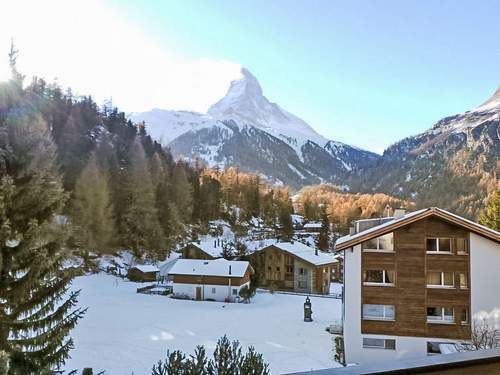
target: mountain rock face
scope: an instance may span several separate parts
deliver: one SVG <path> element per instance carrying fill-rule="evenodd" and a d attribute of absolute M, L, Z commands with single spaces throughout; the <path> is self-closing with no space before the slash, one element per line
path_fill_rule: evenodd
<path fill-rule="evenodd" d="M 323 182 L 330 182 L 345 186 L 346 177 L 353 171 L 370 166 L 378 160 L 379 155 L 338 142 L 330 141 L 319 134 L 303 120 L 281 108 L 278 104 L 270 102 L 263 94 L 262 88 L 256 78 L 247 70 L 243 68 L 241 78 L 232 82 L 225 96 L 209 108 L 207 114 L 182 111 L 172 111 L 156 109 L 142 113 L 134 113 L 129 116 L 132 121 L 145 121 L 150 134 L 164 145 L 168 145 L 175 157 L 184 157 L 190 159 L 200 158 L 212 167 L 239 166 L 241 170 L 248 172 L 256 172 L 271 181 L 280 182 L 297 189 L 303 186 Z"/>
<path fill-rule="evenodd" d="M 486 203 L 488 196 L 496 189 L 500 188 L 499 177 L 500 171 L 500 87 L 491 98 L 474 110 L 445 118 L 439 121 L 430 129 L 416 136 L 406 138 L 387 148 L 380 159 L 373 165 L 353 173 L 349 182 L 353 190 L 385 192 L 402 198 L 415 200 L 418 206 L 437 206 L 446 208 L 474 219 Z"/>

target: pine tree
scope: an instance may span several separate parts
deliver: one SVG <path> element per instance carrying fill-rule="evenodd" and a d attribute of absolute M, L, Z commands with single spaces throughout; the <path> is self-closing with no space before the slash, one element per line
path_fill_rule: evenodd
<path fill-rule="evenodd" d="M 287 241 L 291 241 L 293 234 L 293 222 L 291 216 L 292 211 L 291 211 L 289 205 L 281 203 L 279 211 L 279 224 L 280 222 L 279 236 L 280 240 Z"/>
<path fill-rule="evenodd" d="M 140 142 L 137 139 L 131 146 L 129 158 L 129 164 L 125 179 L 124 190 L 125 202 L 121 202 L 125 206 L 122 217 L 121 230 L 121 234 L 123 245 L 133 250 L 136 256 L 140 257 L 145 254 L 151 258 L 164 257 L 166 249 L 164 234 L 158 219 L 158 213 L 156 205 L 156 196 L 154 187 L 152 182 L 148 162 L 144 151 Z"/>
<path fill-rule="evenodd" d="M 26 374 L 42 373 L 44 369 L 60 366 L 64 363 L 74 343 L 67 336 L 85 311 L 75 308 L 78 292 L 69 292 L 69 284 L 74 275 L 72 271 L 63 268 L 63 263 L 68 254 L 64 245 L 65 235 L 64 218 L 59 216 L 66 198 L 56 166 L 56 152 L 45 123 L 36 114 L 22 115 L 31 112 L 23 103 L 17 103 L 16 107 L 7 109 L 0 117 L 0 226 L 0 347 L 10 356 L 10 368 L 13 373 Z M 0 87 L 0 98 L 6 92 L 5 87 Z"/>
<path fill-rule="evenodd" d="M 481 214 L 479 218 L 479 223 L 497 231 L 500 231 L 500 188 L 492 195 L 489 201 L 486 209 Z"/>
<path fill-rule="evenodd" d="M 193 189 L 187 178 L 185 169 L 186 167 L 184 163 L 178 162 L 174 168 L 172 180 L 172 195 L 173 201 L 176 205 L 178 214 L 183 223 L 188 223 L 191 221 L 193 209 Z"/>
<path fill-rule="evenodd" d="M 86 166 L 77 180 L 74 193 L 72 216 L 72 220 L 75 225 L 75 231 L 78 245 L 88 252 L 88 250 L 100 252 L 105 251 L 109 246 L 113 237 L 114 231 L 113 210 L 111 204 L 110 192 L 108 182 L 108 178 L 103 172 L 98 164 L 95 153 L 93 153 L 90 158 Z"/>
<path fill-rule="evenodd" d="M 329 240 L 330 232 L 330 224 L 326 210 L 327 209 L 323 206 L 322 205 L 321 212 L 321 221 L 322 223 L 318 238 L 317 245 L 318 248 L 325 251 L 329 249 L 330 243 L 330 238 Z"/>

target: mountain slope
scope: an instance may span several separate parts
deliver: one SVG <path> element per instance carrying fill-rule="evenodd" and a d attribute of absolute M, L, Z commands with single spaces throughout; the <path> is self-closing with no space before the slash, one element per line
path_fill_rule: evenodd
<path fill-rule="evenodd" d="M 500 187 L 498 177 L 500 169 L 500 90 L 499 88 L 492 97 L 474 110 L 445 118 L 439 121 L 430 129 L 416 136 L 406 138 L 389 147 L 374 167 L 355 172 L 350 181 L 352 189 L 364 191 L 380 191 L 406 199 L 414 199 L 418 206 L 438 206 L 447 208 L 472 218 L 476 217 L 491 192 Z"/>
<path fill-rule="evenodd" d="M 207 114 L 182 111 L 171 111 L 155 109 L 148 112 L 131 114 L 129 118 L 134 122 L 145 121 L 150 134 L 165 145 L 170 147 L 175 157 L 184 157 L 190 159 L 201 158 L 210 166 L 238 166 L 246 172 L 258 172 L 269 179 L 289 185 L 296 188 L 325 181 L 345 185 L 346 176 L 353 170 L 373 164 L 378 159 L 379 155 L 338 142 L 330 141 L 319 134 L 307 123 L 266 98 L 258 81 L 249 71 L 243 68 L 241 78 L 232 82 L 225 96 L 209 108 Z"/>

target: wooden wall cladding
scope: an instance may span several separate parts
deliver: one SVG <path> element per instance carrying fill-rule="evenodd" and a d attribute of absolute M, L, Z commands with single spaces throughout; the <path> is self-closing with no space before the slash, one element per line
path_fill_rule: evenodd
<path fill-rule="evenodd" d="M 426 254 L 426 238 L 433 237 L 469 238 L 469 233 L 461 228 L 437 218 L 432 217 L 423 219 L 394 231 L 394 253 L 384 253 L 362 252 L 362 271 L 369 269 L 383 269 L 396 271 L 396 283 L 395 287 L 385 286 L 362 286 L 362 304 L 390 304 L 396 306 L 396 316 L 395 321 L 362 320 L 362 334 L 381 334 L 401 336 L 431 337 L 453 339 L 470 339 L 470 325 L 461 325 L 460 320 L 460 310 L 465 307 L 470 313 L 470 290 L 459 289 L 458 272 L 470 272 L 469 255 L 445 254 Z M 439 324 L 427 323 L 427 306 L 434 306 L 453 307 L 455 311 L 455 324 Z M 449 272 L 455 272 L 455 287 L 448 289 L 427 288 L 426 276 L 428 271 Z"/>

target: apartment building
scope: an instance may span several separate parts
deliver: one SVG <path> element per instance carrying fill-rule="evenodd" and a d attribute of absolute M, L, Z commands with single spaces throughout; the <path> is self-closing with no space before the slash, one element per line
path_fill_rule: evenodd
<path fill-rule="evenodd" d="M 370 228 L 365 227 L 337 240 L 335 250 L 344 254 L 344 296 L 343 331 L 346 362 L 364 364 L 385 362 L 400 359 L 411 359 L 433 354 L 455 351 L 456 343 L 467 342 L 471 337 L 471 324 L 485 321 L 494 326 L 500 326 L 500 233 L 438 208 L 428 208 L 407 214 L 398 215 Z"/>

